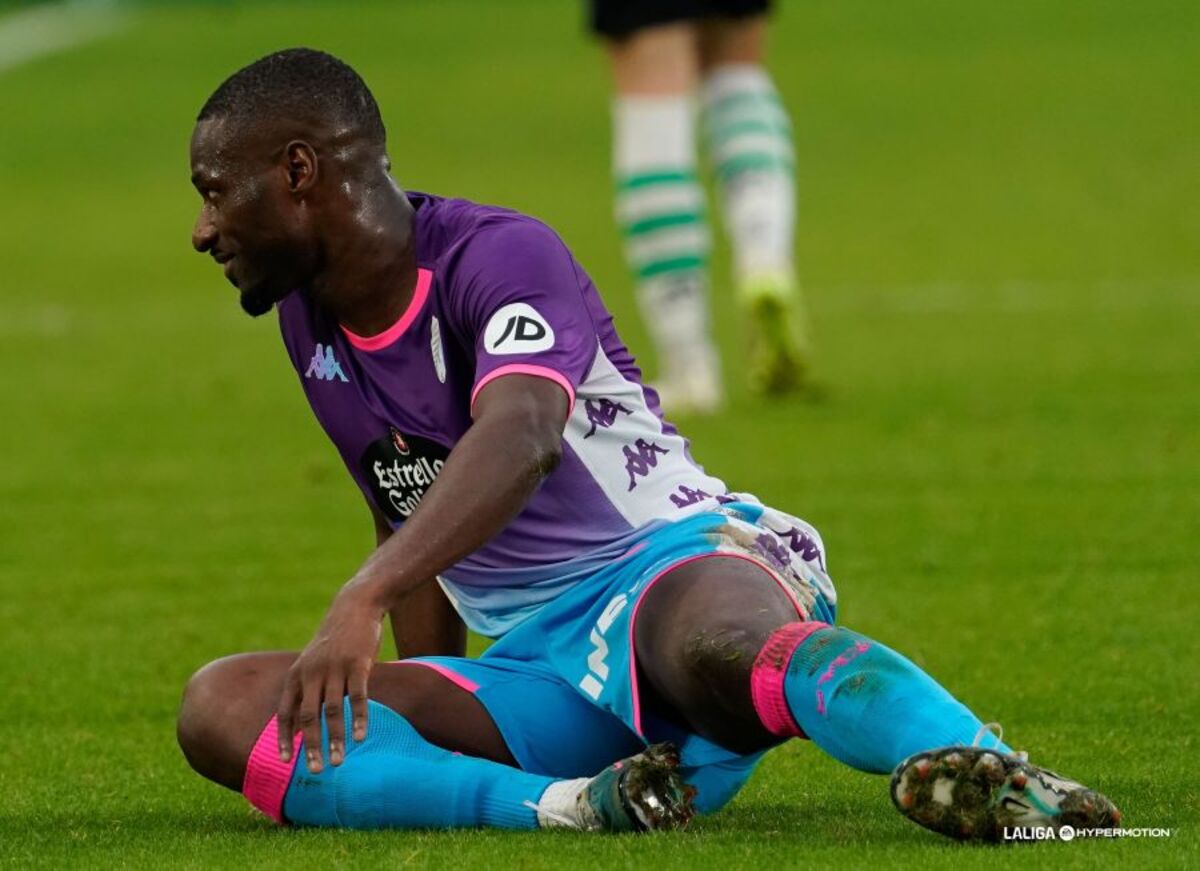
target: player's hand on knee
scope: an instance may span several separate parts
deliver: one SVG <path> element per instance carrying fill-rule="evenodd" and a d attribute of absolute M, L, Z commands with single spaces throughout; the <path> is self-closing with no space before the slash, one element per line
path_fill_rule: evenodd
<path fill-rule="evenodd" d="M 343 714 L 343 698 L 350 697 L 353 738 L 357 741 L 365 739 L 367 726 L 367 681 L 380 642 L 382 610 L 361 605 L 343 593 L 337 597 L 313 639 L 293 664 L 285 679 L 277 713 L 280 759 L 290 761 L 294 732 L 302 731 L 307 768 L 315 774 L 323 769 L 321 730 L 322 712 L 328 734 L 330 764 L 339 765 L 345 756 L 345 724 Z"/>

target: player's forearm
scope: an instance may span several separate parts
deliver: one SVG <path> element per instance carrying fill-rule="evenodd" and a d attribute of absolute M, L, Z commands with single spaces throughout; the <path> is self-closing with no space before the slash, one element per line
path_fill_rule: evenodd
<path fill-rule="evenodd" d="M 512 407 L 479 419 L 455 447 L 434 484 L 430 487 L 413 516 L 370 556 L 349 584 L 381 610 L 390 610 L 420 583 L 439 574 L 490 540 L 522 509 L 544 477 L 554 469 L 561 455 L 561 424 L 545 419 L 537 408 L 519 402 Z"/>

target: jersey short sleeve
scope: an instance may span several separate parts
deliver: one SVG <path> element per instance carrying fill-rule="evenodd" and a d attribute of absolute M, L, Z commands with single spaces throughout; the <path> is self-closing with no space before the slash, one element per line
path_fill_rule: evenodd
<path fill-rule="evenodd" d="M 462 250 L 455 270 L 462 327 L 473 341 L 476 363 L 471 398 L 472 407 L 483 386 L 507 374 L 525 374 L 547 378 L 562 386 L 573 409 L 576 388 L 583 381 L 595 358 L 598 342 L 595 327 L 583 296 L 576 264 L 562 241 L 551 229 L 531 219 L 517 216 L 493 221 L 478 229 Z"/>

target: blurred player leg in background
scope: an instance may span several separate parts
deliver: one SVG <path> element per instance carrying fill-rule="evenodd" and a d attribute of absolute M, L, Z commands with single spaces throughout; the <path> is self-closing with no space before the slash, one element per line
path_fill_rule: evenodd
<path fill-rule="evenodd" d="M 636 276 L 638 301 L 659 358 L 657 385 L 670 411 L 714 411 L 722 396 L 720 368 L 710 329 L 707 267 L 710 237 L 703 190 L 697 175 L 696 92 L 701 92 L 709 148 L 719 182 L 724 220 L 732 244 L 738 297 L 749 315 L 751 334 L 747 371 L 752 387 L 772 394 L 801 386 L 807 362 L 807 346 L 793 264 L 794 176 L 790 123 L 762 61 L 766 24 L 764 0 L 668 0 L 636 4 L 623 0 L 592 0 L 592 27 L 605 38 L 615 85 L 613 166 L 616 179 L 616 211 L 628 261 Z"/>
<path fill-rule="evenodd" d="M 709 324 L 707 261 L 711 242 L 704 192 L 697 175 L 695 93 L 698 83 L 697 31 L 693 23 L 679 22 L 645 28 L 608 43 L 617 94 L 613 106 L 614 140 L 613 158 L 616 187 L 616 211 L 628 261 L 636 277 L 639 307 L 658 354 L 657 386 L 671 411 L 713 411 L 721 400 L 720 367 Z"/>
<path fill-rule="evenodd" d="M 790 119 L 763 62 L 767 20 L 763 14 L 742 18 L 709 18 L 699 24 L 704 123 L 708 153 L 716 174 L 724 223 L 732 248 L 735 289 L 750 321 L 750 379 L 753 387 L 768 393 L 784 393 L 802 385 L 808 360 L 808 333 L 794 267 L 795 188 L 794 157 Z"/>

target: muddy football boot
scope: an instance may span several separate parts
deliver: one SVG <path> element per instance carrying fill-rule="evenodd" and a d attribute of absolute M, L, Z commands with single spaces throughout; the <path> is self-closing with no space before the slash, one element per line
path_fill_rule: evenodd
<path fill-rule="evenodd" d="M 1117 827 L 1122 816 L 1112 802 L 1102 794 L 1027 762 L 1023 754 L 1011 755 L 976 746 L 952 746 L 915 754 L 901 763 L 892 775 L 890 792 L 894 804 L 906 817 L 929 830 L 960 840 L 1003 841 L 1006 829 L 1022 827 L 1051 827 L 1057 830 L 1069 825 L 1076 829 Z"/>
<path fill-rule="evenodd" d="M 589 780 L 577 799 L 578 816 L 585 830 L 618 832 L 683 829 L 694 815 L 693 802 L 695 790 L 683 782 L 678 772 L 679 758 L 675 746 L 666 743 L 652 745 L 640 754 L 617 762 Z"/>

